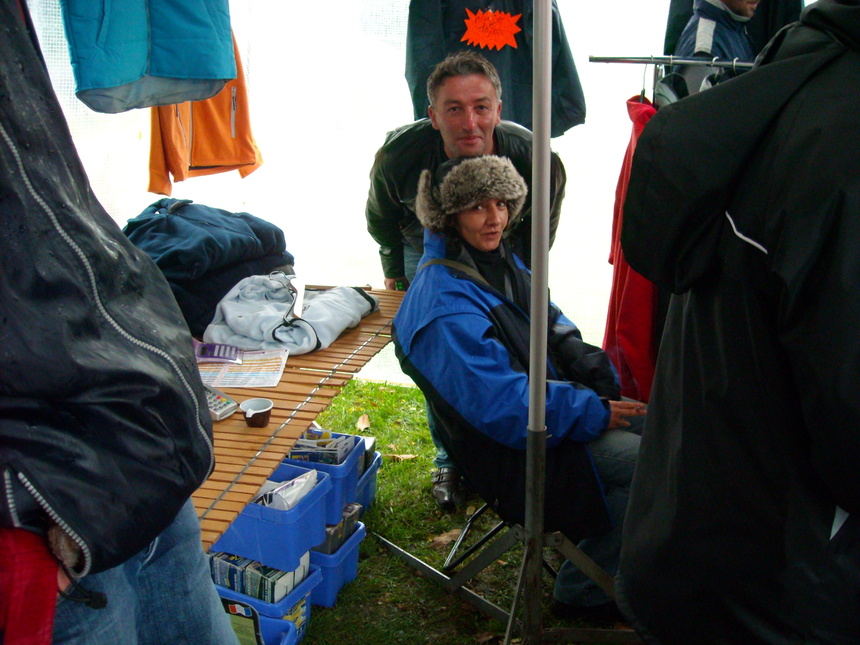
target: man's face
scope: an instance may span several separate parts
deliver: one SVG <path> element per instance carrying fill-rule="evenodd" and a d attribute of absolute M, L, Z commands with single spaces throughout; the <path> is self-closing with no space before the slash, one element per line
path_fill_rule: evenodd
<path fill-rule="evenodd" d="M 483 75 L 474 74 L 465 76 L 456 76 L 447 78 L 438 89 L 434 105 L 429 107 L 428 113 L 434 128 L 440 131 L 444 144 L 445 153 L 449 158 L 477 156 L 494 153 L 494 130 L 501 118 L 501 103 L 498 99 L 492 83 Z"/>
<path fill-rule="evenodd" d="M 752 18 L 760 1 L 761 0 L 722 0 L 723 3 L 734 13 L 741 16 Z"/>

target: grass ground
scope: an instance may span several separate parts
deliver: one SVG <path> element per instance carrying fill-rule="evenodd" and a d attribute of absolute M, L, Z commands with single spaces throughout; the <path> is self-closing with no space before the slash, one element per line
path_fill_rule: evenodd
<path fill-rule="evenodd" d="M 384 461 L 377 475 L 377 493 L 374 504 L 361 516 L 368 533 L 360 545 L 358 578 L 341 589 L 334 608 L 312 607 L 310 626 L 303 642 L 307 645 L 343 645 L 350 642 L 365 645 L 495 645 L 503 642 L 506 625 L 487 617 L 410 568 L 382 546 L 375 535 L 380 535 L 440 570 L 450 547 L 450 532 L 463 526 L 468 514 L 481 501 L 471 500 L 466 507 L 452 514 L 441 512 L 430 495 L 430 474 L 433 469 L 434 448 L 427 429 L 423 395 L 417 388 L 353 380 L 318 419 L 320 425 L 337 432 L 374 436 Z M 522 552 L 515 548 L 480 575 L 473 588 L 507 611 L 512 606 Z M 543 592 L 546 607 L 551 593 L 552 581 L 546 574 Z M 545 609 L 543 623 L 547 627 L 560 626 Z M 364 414 L 370 425 L 365 430 L 356 427 Z"/>

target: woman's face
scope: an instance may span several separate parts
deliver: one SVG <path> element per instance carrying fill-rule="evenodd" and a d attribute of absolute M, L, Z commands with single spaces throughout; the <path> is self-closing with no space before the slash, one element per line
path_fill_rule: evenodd
<path fill-rule="evenodd" d="M 457 214 L 454 227 L 463 239 L 478 250 L 485 251 L 492 251 L 499 247 L 508 219 L 507 203 L 504 199 L 492 198 L 479 203 L 472 207 Z"/>

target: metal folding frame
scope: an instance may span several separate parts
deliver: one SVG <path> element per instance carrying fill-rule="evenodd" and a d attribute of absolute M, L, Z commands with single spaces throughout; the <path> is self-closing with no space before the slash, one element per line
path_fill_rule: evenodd
<path fill-rule="evenodd" d="M 469 603 L 484 614 L 506 625 L 506 644 L 519 632 L 524 642 L 560 642 L 622 644 L 643 642 L 634 631 L 602 628 L 572 627 L 538 631 L 539 641 L 527 633 L 524 621 L 517 618 L 524 601 L 530 594 L 536 598 L 541 612 L 541 594 L 523 590 L 521 569 L 516 592 L 510 612 L 465 586 L 476 576 L 499 559 L 513 547 L 526 541 L 526 532 L 523 526 L 499 521 L 461 554 L 456 555 L 477 519 L 488 509 L 485 504 L 469 518 L 464 529 L 452 547 L 441 571 L 383 537 L 376 535 L 381 544 L 410 566 L 451 594 Z M 559 531 L 542 535 L 544 547 L 554 549 L 580 569 L 609 595 L 614 598 L 614 580 L 583 552 Z M 540 564 L 553 575 L 557 574 L 543 557 L 541 552 Z M 540 616 L 533 624 L 540 626 Z"/>

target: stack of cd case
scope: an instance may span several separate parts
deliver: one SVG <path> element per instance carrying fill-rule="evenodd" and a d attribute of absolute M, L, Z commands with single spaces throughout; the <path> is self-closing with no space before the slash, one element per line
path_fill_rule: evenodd
<path fill-rule="evenodd" d="M 254 560 L 222 552 L 210 552 L 209 557 L 212 579 L 218 585 L 269 603 L 277 603 L 305 579 L 310 563 L 309 553 L 305 553 L 300 559 L 300 565 L 293 571 L 284 571 L 266 566 Z"/>

